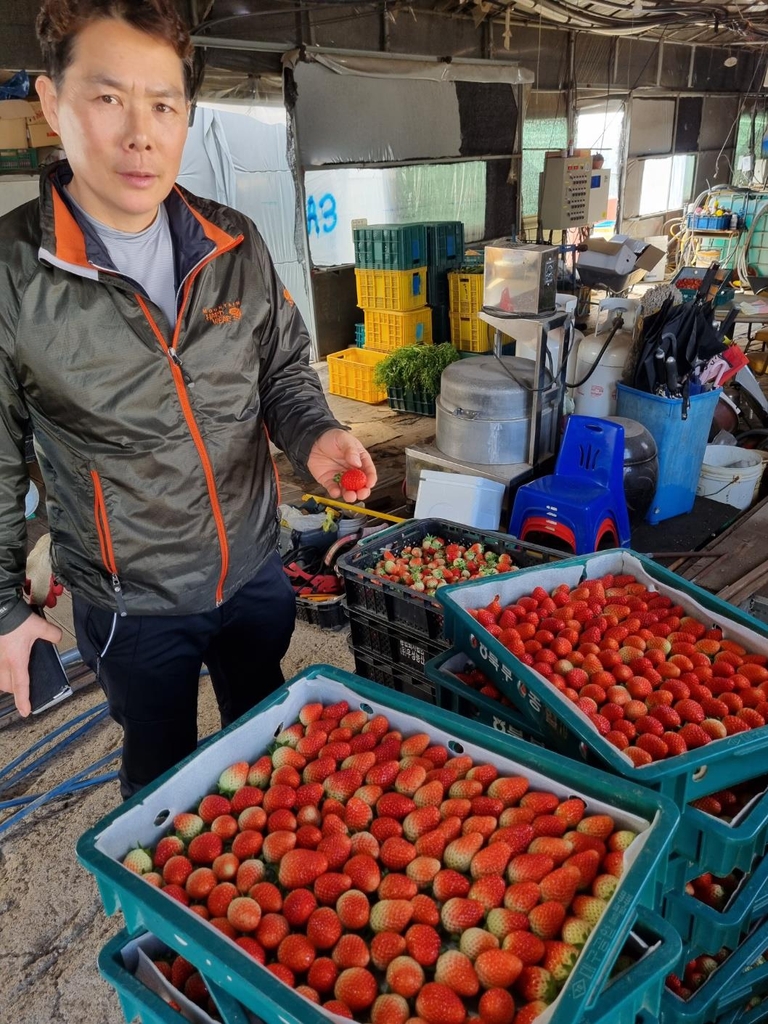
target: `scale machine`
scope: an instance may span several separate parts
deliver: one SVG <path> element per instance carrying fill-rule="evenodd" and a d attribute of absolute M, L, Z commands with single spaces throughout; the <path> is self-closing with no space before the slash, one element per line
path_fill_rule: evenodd
<path fill-rule="evenodd" d="M 406 448 L 406 496 L 415 501 L 422 468 L 481 477 L 501 483 L 505 488 L 505 506 L 510 507 L 509 495 L 555 455 L 565 394 L 563 356 L 572 345 L 575 297 L 556 295 L 558 247 L 539 245 L 488 246 L 485 251 L 484 306 L 478 317 L 494 329 L 494 352 L 456 361 L 444 370 L 436 410 L 436 439 L 433 445 L 416 445 Z M 502 349 L 510 339 L 515 345 L 515 356 L 502 355 Z"/>

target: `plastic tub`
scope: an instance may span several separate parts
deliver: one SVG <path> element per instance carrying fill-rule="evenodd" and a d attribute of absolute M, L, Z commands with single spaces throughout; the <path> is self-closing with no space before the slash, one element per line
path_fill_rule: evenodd
<path fill-rule="evenodd" d="M 561 797 L 582 796 L 592 813 L 610 813 L 618 827 L 639 832 L 625 861 L 625 870 L 614 896 L 586 942 L 582 954 L 550 1010 L 549 1024 L 571 1024 L 579 1020 L 599 1020 L 619 1003 L 617 984 L 605 988 L 614 964 L 638 918 L 669 938 L 671 952 L 675 936 L 649 907 L 679 816 L 671 802 L 638 786 L 618 780 L 511 737 L 472 724 L 434 707 L 425 724 L 423 705 L 326 665 L 306 670 L 123 805 L 114 810 L 79 839 L 77 851 L 81 863 L 96 876 L 107 914 L 122 910 L 129 934 L 146 929 L 184 955 L 211 982 L 270 1024 L 327 1024 L 330 1015 L 279 981 L 217 929 L 127 869 L 120 861 L 132 845 L 153 846 L 166 831 L 174 815 L 192 806 L 227 766 L 241 759 L 254 760 L 271 746 L 277 733 L 309 702 L 333 703 L 346 699 L 351 707 L 387 715 L 392 728 L 407 733 L 428 729 L 431 741 L 496 766 L 502 774 L 524 773 L 535 788 L 545 788 Z M 639 992 L 641 980 L 630 967 L 621 980 L 627 992 Z M 616 1024 L 632 1024 L 634 1016 L 615 1015 Z"/>
<path fill-rule="evenodd" d="M 426 470 L 422 469 L 415 511 L 415 518 L 442 518 L 474 528 L 485 530 L 498 530 L 505 489 L 502 483 L 480 477 Z"/>
<path fill-rule="evenodd" d="M 757 495 L 765 464 L 761 453 L 729 445 L 707 445 L 696 494 L 745 510 Z"/>
<path fill-rule="evenodd" d="M 691 396 L 687 419 L 682 419 L 683 401 L 645 393 L 618 383 L 617 415 L 637 420 L 649 430 L 657 444 L 659 463 L 658 487 L 646 518 L 652 524 L 690 512 L 693 506 L 714 412 L 721 393 L 720 388 Z"/>

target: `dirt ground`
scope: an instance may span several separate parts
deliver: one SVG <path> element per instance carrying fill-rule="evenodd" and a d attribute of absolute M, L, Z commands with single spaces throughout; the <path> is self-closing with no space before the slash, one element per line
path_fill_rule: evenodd
<path fill-rule="evenodd" d="M 80 835 L 121 802 L 116 780 L 90 789 L 40 809 L 0 837 L 0 1023 L 7 1024 L 120 1024 L 125 1021 L 115 992 L 100 977 L 96 963 L 99 950 L 123 926 L 120 914 L 108 919 L 103 912 L 95 881 L 76 861 L 75 844 Z M 58 726 L 104 700 L 101 690 L 92 685 L 37 719 L 13 723 L 0 731 L 0 765 L 5 765 Z M 43 792 L 120 746 L 120 728 L 109 719 L 48 764 L 28 784 L 27 792 Z M 347 633 L 331 633 L 299 622 L 283 666 L 287 678 L 312 664 L 327 663 L 353 670 L 353 660 L 347 646 Z M 218 729 L 217 709 L 209 681 L 203 679 L 200 690 L 199 732 L 202 737 Z"/>

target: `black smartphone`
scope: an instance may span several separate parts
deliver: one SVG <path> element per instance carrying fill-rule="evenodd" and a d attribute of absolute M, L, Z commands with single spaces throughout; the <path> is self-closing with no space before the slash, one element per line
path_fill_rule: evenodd
<path fill-rule="evenodd" d="M 32 646 L 29 665 L 30 691 L 30 701 L 32 714 L 38 714 L 52 707 L 72 695 L 72 690 L 56 645 L 48 641 L 38 639 Z M 36 608 L 36 612 L 44 617 L 42 611 Z"/>

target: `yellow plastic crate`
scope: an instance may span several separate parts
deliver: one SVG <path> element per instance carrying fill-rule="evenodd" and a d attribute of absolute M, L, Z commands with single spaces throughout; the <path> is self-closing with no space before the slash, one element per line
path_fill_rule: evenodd
<path fill-rule="evenodd" d="M 418 268 L 411 271 L 364 269 L 356 268 L 357 303 L 360 308 L 367 310 L 411 311 L 424 306 L 427 300 L 427 268 Z"/>
<path fill-rule="evenodd" d="M 408 312 L 373 310 L 365 310 L 364 316 L 365 326 L 366 348 L 381 352 L 388 352 L 411 345 L 432 343 L 432 308 L 426 307 Z"/>
<path fill-rule="evenodd" d="M 464 317 L 475 317 L 483 305 L 484 277 L 483 273 L 470 273 L 450 272 L 448 276 L 449 288 L 449 304 L 451 313 Z"/>
<path fill-rule="evenodd" d="M 359 349 L 355 347 L 327 355 L 329 371 L 329 390 L 332 394 L 372 404 L 380 403 L 387 399 L 387 390 L 375 387 L 373 378 L 376 365 L 385 358 L 385 353 Z"/>
<path fill-rule="evenodd" d="M 454 346 L 461 351 L 480 352 L 491 352 L 493 348 L 493 331 L 489 325 L 475 316 L 463 317 L 452 313 L 450 317 L 451 325 L 451 339 Z"/>

